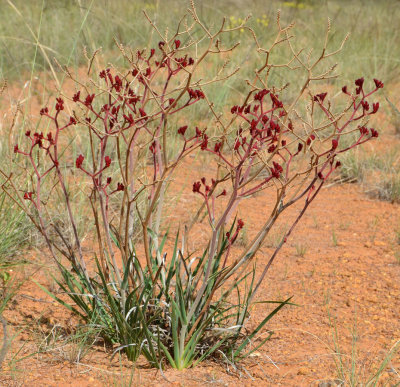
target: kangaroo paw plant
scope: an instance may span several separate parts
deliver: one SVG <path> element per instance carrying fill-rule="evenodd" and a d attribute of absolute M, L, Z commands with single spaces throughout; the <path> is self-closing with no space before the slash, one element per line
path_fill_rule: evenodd
<path fill-rule="evenodd" d="M 282 26 L 278 12 L 276 37 L 266 49 L 245 21 L 237 27 L 227 26 L 224 19 L 218 27 L 209 28 L 202 22 L 192 4 L 175 31 L 163 34 L 145 13 L 159 41 L 145 49 L 133 51 L 118 42 L 117 46 L 127 65 L 122 70 L 107 65 L 86 82 L 81 82 L 66 68 L 66 72 L 75 87 L 75 93 L 61 93 L 52 104 L 43 108 L 35 130 L 27 130 L 14 147 L 14 161 L 19 173 L 10 175 L 3 171 L 3 189 L 27 214 L 42 235 L 62 275 L 59 284 L 65 295 L 52 295 L 87 323 L 95 325 L 107 341 L 133 361 L 143 354 L 153 367 L 168 365 L 178 369 L 190 367 L 209 357 L 234 362 L 248 356 L 268 340 L 272 332 L 260 337 L 270 319 L 291 300 L 260 301 L 257 295 L 276 256 L 328 179 L 340 166 L 338 156 L 378 136 L 378 131 L 368 126 L 368 118 L 378 111 L 379 103 L 371 99 L 383 85 L 382 81 L 357 79 L 354 86 L 345 86 L 335 97 L 336 105 L 325 90 L 336 76 L 330 59 L 343 47 L 328 51 L 329 24 L 323 49 L 317 56 L 295 49 L 294 25 Z M 245 79 L 240 68 L 231 68 L 227 59 L 235 57 L 238 43 L 232 43 L 232 34 L 239 29 L 248 33 L 255 47 L 251 79 Z M 260 249 L 274 225 L 282 216 L 291 224 L 271 255 L 260 254 Z M 225 88 L 227 81 L 240 85 L 242 92 L 228 97 L 235 102 L 222 107 L 213 101 L 213 90 Z M 249 330 L 248 323 L 253 304 L 261 302 L 273 304 L 267 315 Z M 275 83 L 286 72 L 295 72 L 303 84 L 298 91 Z M 245 200 L 247 208 L 256 208 L 264 220 L 257 225 L 242 209 Z M 274 52 L 285 52 L 283 63 L 273 63 Z M 67 217 L 63 225 L 56 221 L 54 209 Z M 249 237 L 241 238 L 245 224 Z"/>

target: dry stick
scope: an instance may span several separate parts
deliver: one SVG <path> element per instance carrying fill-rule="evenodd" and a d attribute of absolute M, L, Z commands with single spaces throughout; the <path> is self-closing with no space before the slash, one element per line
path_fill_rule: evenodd
<path fill-rule="evenodd" d="M 60 170 L 58 166 L 56 166 L 56 168 L 59 180 L 62 188 L 66 203 L 68 214 L 73 230 L 75 241 L 77 245 L 80 259 L 79 263 L 83 270 L 85 276 L 88 281 L 89 281 L 89 277 L 85 261 L 83 257 L 82 249 L 75 222 L 72 212 L 71 206 L 70 204 L 69 195 L 64 184 L 63 177 Z"/>
<path fill-rule="evenodd" d="M 147 228 L 149 224 L 150 218 L 155 206 L 160 193 L 167 169 L 165 169 L 157 184 L 156 190 L 152 199 L 149 207 L 147 211 L 145 219 L 141 219 L 143 236 L 145 252 L 146 259 L 146 263 L 153 283 L 154 283 L 155 279 L 154 275 L 152 271 L 151 258 L 149 247 L 147 242 L 149 241 L 149 237 Z"/>
<path fill-rule="evenodd" d="M 3 327 L 3 343 L 2 347 L 0 351 L 0 369 L 2 368 L 2 364 L 5 358 L 9 348 L 9 340 L 7 326 L 7 322 L 5 318 L 4 318 L 2 314 L 0 314 L 0 322 L 2 323 Z"/>
<path fill-rule="evenodd" d="M 107 262 L 104 255 L 103 246 L 102 236 L 101 233 L 100 226 L 98 213 L 95 204 L 96 200 L 96 192 L 94 189 L 91 196 L 89 197 L 90 203 L 92 207 L 93 216 L 94 216 L 96 230 L 98 243 L 99 245 L 99 250 L 101 262 L 102 269 L 106 279 L 108 280 L 109 278 L 109 270 Z M 94 196 L 94 199 L 91 198 L 92 194 Z"/>
<path fill-rule="evenodd" d="M 25 202 L 24 201 L 18 191 L 16 187 L 11 179 L 13 174 L 11 172 L 9 176 L 1 169 L 0 168 L 0 172 L 6 180 L 2 183 L 2 189 L 9 197 L 24 213 L 28 214 L 29 217 L 32 222 L 36 228 L 40 229 L 40 227 L 36 221 L 30 214 L 29 209 L 28 209 L 25 204 L 23 205 L 20 204 Z M 7 190 L 5 186 L 8 182 L 10 183 L 20 202 L 13 197 Z"/>
<path fill-rule="evenodd" d="M 293 224 L 289 230 L 282 239 L 279 245 L 276 249 L 268 262 L 265 267 L 256 285 L 252 294 L 249 299 L 249 304 L 258 290 L 275 258 L 278 253 L 287 239 L 295 228 L 299 221 L 301 219 L 308 207 L 314 199 L 324 184 L 324 179 L 320 184 L 311 198 L 307 198 L 304 206 L 300 213 Z"/>
<path fill-rule="evenodd" d="M 279 211 L 278 207 L 284 194 L 285 190 L 283 187 L 279 194 L 274 208 L 269 219 L 264 225 L 258 234 L 251 243 L 249 248 L 247 249 L 247 253 L 243 253 L 241 257 L 232 265 L 232 269 L 226 272 L 225 277 L 228 275 L 230 276 L 244 263 L 253 257 L 256 252 L 260 247 L 262 242 L 277 219 L 281 211 Z"/>
<path fill-rule="evenodd" d="M 203 201 L 201 205 L 195 215 L 192 219 L 185 233 L 186 238 L 188 236 L 187 235 L 191 230 L 196 223 L 201 214 L 205 208 L 206 206 L 205 202 Z M 231 174 L 232 173 L 227 173 L 224 177 L 218 180 L 217 180 L 216 184 L 212 187 L 210 191 L 211 196 L 214 191 L 218 183 L 222 182 L 227 180 Z M 228 125 L 226 127 L 226 131 L 230 127 L 237 118 L 239 116 L 235 115 L 230 121 Z M 254 90 L 250 91 L 245 99 L 244 103 L 245 105 L 250 98 L 250 97 L 253 92 L 253 91 Z M 224 125 L 217 119 L 221 124 L 224 128 Z M 214 116 L 216 116 L 214 112 L 213 110 Z M 211 107 L 209 103 L 210 109 Z"/>
<path fill-rule="evenodd" d="M 142 223 L 145 245 L 145 253 L 148 266 L 152 277 L 153 277 L 151 266 L 150 255 L 148 247 L 146 242 L 148 239 L 148 234 L 147 229 L 151 215 L 153 211 L 155 204 L 159 197 L 161 190 L 163 186 L 164 175 L 168 168 L 166 167 L 161 177 L 156 190 L 152 199 L 152 202 L 145 218 L 144 223 Z M 183 96 L 189 88 L 192 77 L 194 71 L 198 66 L 210 52 L 212 44 L 214 40 L 216 35 L 210 37 L 208 47 L 194 65 L 192 70 L 189 74 L 185 83 L 185 85 L 174 102 L 164 113 L 166 115 L 175 107 L 177 103 Z M 163 132 L 166 132 L 166 127 L 164 127 Z"/>
<path fill-rule="evenodd" d="M 112 265 L 118 281 L 119 285 L 123 284 L 122 283 L 122 279 L 116 259 L 110 235 L 110 231 L 109 222 L 105 206 L 103 197 L 104 193 L 99 190 L 99 198 L 101 213 L 102 220 L 105 233 L 105 238 L 108 250 L 111 257 Z M 103 168 L 103 162 L 108 139 L 108 136 L 105 136 L 101 143 L 101 147 L 99 156 L 100 158 L 99 167 L 100 173 L 98 178 L 100 182 L 102 176 Z M 106 115 L 103 119 L 103 124 L 107 133 L 107 120 L 108 116 Z M 122 306 L 125 298 L 125 291 L 120 290 L 122 291 L 121 298 L 121 304 Z M 109 96 L 109 101 L 111 105 L 111 96 Z"/>
<path fill-rule="evenodd" d="M 268 220 L 263 226 L 257 235 L 252 241 L 247 249 L 242 254 L 231 266 L 230 270 L 224 273 L 224 278 L 230 277 L 232 275 L 245 263 L 247 263 L 241 270 L 238 276 L 239 278 L 246 268 L 248 264 L 260 247 L 268 233 L 275 223 L 281 213 L 287 208 L 296 202 L 304 196 L 311 188 L 317 179 L 315 177 L 309 184 L 305 190 L 299 195 L 294 197 L 282 207 L 281 203 L 281 199 L 285 196 L 285 187 L 287 187 L 289 183 L 286 184 L 282 189 L 279 194 L 274 208 Z M 309 170 L 313 169 L 313 166 Z"/>
<path fill-rule="evenodd" d="M 158 145 L 157 150 L 159 161 L 160 175 L 163 171 L 163 167 L 168 168 L 167 141 L 167 127 L 168 117 L 170 109 L 166 112 L 164 112 L 164 108 L 163 106 L 165 97 L 172 74 L 171 70 L 169 68 L 168 76 L 163 88 L 160 99 L 160 105 L 163 112 L 161 116 L 160 121 L 159 127 L 156 132 L 158 137 L 160 128 L 162 127 L 162 136 L 163 142 L 162 157 L 161 159 L 159 141 L 157 140 Z M 158 238 L 158 234 L 161 221 L 164 199 L 166 188 L 166 183 L 165 179 L 162 183 L 161 191 L 158 204 L 156 213 L 155 234 Z"/>
<path fill-rule="evenodd" d="M 127 206 L 126 210 L 125 219 L 124 249 L 125 260 L 127 261 L 129 256 L 129 239 L 131 236 L 130 230 L 133 228 L 134 216 L 133 211 L 131 211 L 131 202 L 129 196 L 129 189 L 133 196 L 134 192 L 135 186 L 134 176 L 133 176 L 136 164 L 136 160 L 134 157 L 133 152 L 131 152 L 131 146 L 133 150 L 132 142 L 137 132 L 136 131 L 128 145 L 126 160 L 125 177 L 123 173 L 124 181 L 125 186 L 123 198 L 120 211 L 120 223 L 119 232 L 122 236 L 122 231 L 124 216 L 125 205 Z M 118 147 L 118 159 L 120 159 L 119 139 L 117 137 Z"/>
<path fill-rule="evenodd" d="M 64 196 L 68 213 L 69 219 L 71 223 L 76 244 L 78 248 L 79 257 L 80 261 L 79 264 L 83 270 L 86 279 L 89 283 L 89 277 L 84 259 L 83 257 L 81 243 L 78 234 L 77 229 L 72 211 L 68 193 L 64 182 L 64 178 L 61 172 L 58 162 L 54 164 L 56 169 L 58 179 L 60 183 Z M 57 129 L 56 134 L 54 148 L 54 159 L 58 161 L 58 148 L 57 146 L 58 142 L 59 130 L 59 126 L 57 118 L 58 113 L 57 113 L 54 120 Z"/>
<path fill-rule="evenodd" d="M 22 206 L 23 201 L 17 189 L 11 179 L 12 175 L 8 176 L 0 168 L 0 173 L 7 178 L 6 182 L 2 184 L 1 188 L 12 201 L 28 216 L 32 223 L 43 236 L 52 254 L 52 255 L 58 266 L 61 270 L 61 267 L 51 247 L 51 243 L 47 236 L 43 230 L 41 224 L 36 222 L 36 219 L 30 214 L 29 210 L 26 206 Z M 14 196 L 9 193 L 5 186 L 8 181 L 12 186 L 14 191 L 21 203 L 17 200 L 16 200 Z M 67 258 L 70 257 L 61 249 L 55 245 L 54 246 L 58 252 L 59 252 Z"/>
<path fill-rule="evenodd" d="M 276 201 L 275 206 L 269 218 L 265 223 L 257 235 L 252 241 L 249 246 L 243 254 L 232 264 L 230 269 L 225 273 L 224 277 L 227 278 L 231 276 L 244 264 L 249 261 L 253 258 L 271 229 L 280 215 L 279 206 L 281 202 L 281 195 L 279 195 Z M 247 266 L 246 264 L 242 269 L 241 273 L 243 273 Z M 241 274 L 238 275 L 239 278 Z"/>
<path fill-rule="evenodd" d="M 133 175 L 135 168 L 137 159 L 134 159 L 132 150 L 133 150 L 134 141 L 139 132 L 140 128 L 136 128 L 129 141 L 127 145 L 126 157 L 125 166 L 125 172 L 121 160 L 120 144 L 119 137 L 117 137 L 117 146 L 118 160 L 124 185 L 125 185 L 124 193 L 120 211 L 120 219 L 119 232 L 122 236 L 122 229 L 124 222 L 124 213 L 125 203 L 127 200 L 127 206 L 125 218 L 124 250 L 125 259 L 127 260 L 129 256 L 129 244 L 128 240 L 130 236 L 131 223 L 133 226 L 133 213 L 130 209 L 131 205 L 131 201 L 129 198 L 129 185 L 133 195 L 134 187 Z"/>
<path fill-rule="evenodd" d="M 107 262 L 104 255 L 104 250 L 101 233 L 98 212 L 95 204 L 97 200 L 97 193 L 93 188 L 91 196 L 93 196 L 93 200 L 89 199 L 92 207 L 92 211 L 95 219 L 95 223 L 99 247 L 99 251 L 101 263 L 102 267 L 107 279 L 109 270 Z M 92 159 L 92 164 L 93 170 L 96 170 L 96 161 L 94 156 L 95 154 L 93 138 L 93 134 L 90 125 L 88 125 L 88 129 Z"/>
<path fill-rule="evenodd" d="M 154 228 L 155 235 L 158 237 L 159 229 L 160 227 L 162 214 L 164 201 L 165 193 L 166 191 L 167 179 L 162 182 L 162 184 L 161 191 L 159 197 L 159 203 L 157 207 L 155 223 Z"/>
<path fill-rule="evenodd" d="M 232 196 L 231 200 L 227 207 L 225 211 L 213 232 L 210 248 L 209 257 L 207 264 L 207 270 L 206 268 L 205 278 L 203 279 L 203 283 L 190 310 L 189 310 L 187 318 L 189 322 L 194 313 L 206 288 L 211 268 L 211 261 L 214 254 L 216 238 L 217 234 L 216 234 L 219 229 L 221 225 L 221 221 L 224 222 L 231 208 L 236 202 L 235 191 Z M 183 327 L 181 334 L 182 334 L 181 339 L 181 344 L 182 342 L 186 327 Z M 267 66 L 268 62 L 269 52 L 267 56 L 266 64 L 261 68 L 259 72 Z M 277 41 L 281 32 L 281 28 L 278 34 Z M 236 181 L 236 186 L 239 181 L 237 176 Z M 251 94 L 253 92 L 249 92 L 248 99 Z M 195 13 L 194 18 L 198 17 Z M 275 41 L 274 45 L 277 43 Z"/>
<path fill-rule="evenodd" d="M 159 199 L 156 214 L 156 218 L 155 222 L 154 231 L 156 238 L 154 242 L 155 244 L 155 251 L 157 262 L 159 266 L 159 269 L 162 269 L 161 274 L 164 283 L 165 281 L 165 267 L 163 267 L 163 265 L 159 250 L 158 237 L 159 228 L 161 223 L 161 219 L 164 201 L 164 199 L 166 188 L 166 182 L 168 178 L 167 178 L 162 182 L 161 191 L 159 197 Z"/>
<path fill-rule="evenodd" d="M 147 265 L 153 281 L 154 283 L 154 276 L 152 272 L 150 253 L 149 249 L 147 245 L 148 237 L 148 233 L 147 229 L 155 204 L 159 197 L 161 191 L 164 185 L 165 174 L 168 168 L 165 166 L 159 181 L 157 185 L 156 191 L 155 191 L 145 218 L 142 222 L 142 227 L 143 235 L 145 243 L 145 253 Z M 166 116 L 170 111 L 182 97 L 186 92 L 189 88 L 191 80 L 192 74 L 193 73 L 189 73 L 186 83 L 185 87 L 183 88 L 173 104 L 172 103 L 164 113 Z M 194 67 L 194 69 L 203 58 L 207 55 L 208 51 L 206 51 L 203 55 L 197 62 Z M 152 92 L 150 85 L 146 84 L 147 88 Z M 153 96 L 158 104 L 158 101 L 153 94 Z M 154 24 L 149 20 L 152 26 Z M 165 132 L 166 130 L 165 126 L 163 132 Z M 163 110 L 162 106 L 159 107 Z"/>
<path fill-rule="evenodd" d="M 47 231 L 43 219 L 41 215 L 41 201 L 40 196 L 41 180 L 42 176 L 39 173 L 35 164 L 34 163 L 32 158 L 29 159 L 35 171 L 37 177 L 36 190 L 36 204 L 32 199 L 32 204 L 33 204 L 38 214 L 39 222 L 39 228 L 36 222 L 34 223 L 38 228 L 41 232 L 45 239 L 51 253 L 58 267 L 61 272 L 63 271 L 61 264 L 58 260 L 53 249 L 53 246 L 47 234 Z M 16 192 L 19 199 L 22 200 L 14 184 L 9 180 Z M 29 211 L 25 212 L 29 214 Z M 17 201 L 14 199 L 15 203 Z M 4 186 L 3 189 L 4 191 Z"/>
<path fill-rule="evenodd" d="M 193 315 L 207 287 L 209 278 L 211 273 L 211 264 L 215 254 L 216 242 L 219 232 L 221 228 L 224 224 L 225 220 L 229 213 L 237 198 L 237 188 L 239 184 L 239 179 L 237 175 L 235 182 L 235 186 L 228 204 L 224 212 L 221 216 L 218 222 L 214 228 L 210 245 L 209 256 L 207 262 L 207 266 L 206 271 L 201 288 L 199 290 L 191 308 L 190 309 L 187 316 L 187 320 L 189 321 Z"/>
<path fill-rule="evenodd" d="M 115 257 L 115 255 L 110 236 L 110 229 L 107 215 L 104 203 L 103 196 L 102 192 L 99 192 L 99 199 L 101 211 L 103 222 L 103 226 L 105 230 L 105 237 L 108 249 L 111 256 L 112 262 L 117 278 L 119 285 L 123 284 L 122 283 L 122 278 Z"/>
<path fill-rule="evenodd" d="M 60 247 L 57 249 L 66 257 L 73 257 L 71 258 L 75 261 L 76 260 L 74 250 L 73 252 L 73 248 L 71 245 L 66 239 L 61 231 L 54 223 L 50 223 L 50 224 L 54 229 L 57 234 L 60 238 L 63 243 L 67 249 L 68 251 L 68 253 Z"/>
<path fill-rule="evenodd" d="M 297 53 L 295 53 L 292 47 L 290 42 L 286 30 L 287 40 L 289 45 L 295 58 L 296 58 L 303 67 L 307 69 L 308 73 L 308 77 L 300 91 L 297 97 L 293 102 L 287 111 L 289 112 L 292 110 L 308 86 L 312 78 L 311 69 L 313 68 L 325 57 L 326 43 L 327 38 L 326 38 L 324 47 L 320 57 L 316 61 L 310 68 L 307 68 L 299 58 Z M 252 257 L 258 249 L 266 235 L 266 230 L 268 229 L 263 229 L 257 236 L 253 241 L 251 245 L 252 247 L 249 249 L 247 254 L 242 254 L 242 258 L 239 262 L 247 257 Z M 266 63 L 256 72 L 259 73 L 268 66 L 268 61 L 270 50 L 267 53 Z M 280 30 L 278 36 L 274 43 L 272 47 L 273 48 L 279 38 L 280 34 L 282 31 L 279 26 Z M 271 263 L 280 249 L 281 245 L 274 254 Z M 276 151 L 271 154 L 269 161 L 275 155 Z M 238 267 L 234 266 L 234 271 L 236 271 Z M 265 274 L 263 274 L 260 281 L 264 278 Z M 260 283 L 259 281 L 256 288 L 258 289 Z M 302 217 L 302 213 L 300 217 L 295 224 L 297 224 L 298 220 Z M 293 231 L 291 229 L 288 235 Z M 328 29 L 327 35 L 329 32 L 329 27 Z M 265 269 L 268 270 L 268 268 Z"/>
<path fill-rule="evenodd" d="M 245 261 L 237 261 L 232 265 L 232 269 L 225 271 L 221 275 L 217 280 L 214 288 L 208 300 L 205 304 L 200 312 L 198 317 L 190 331 L 188 337 L 190 338 L 191 334 L 195 331 L 195 327 L 199 324 L 210 303 L 215 292 L 219 288 L 219 284 L 225 282 L 227 278 L 234 274 L 235 271 L 244 263 L 250 260 L 248 259 Z M 277 219 L 279 215 L 279 211 L 277 211 L 277 207 L 280 202 L 280 196 L 274 209 L 273 213 L 267 222 L 265 227 L 262 228 L 265 232 L 265 236 L 267 234 Z M 257 247 L 256 251 L 259 249 Z M 253 255 L 256 253 L 254 251 Z M 241 271 L 245 270 L 245 268 Z"/>
<path fill-rule="evenodd" d="M 215 293 L 218 288 L 216 285 L 212 290 L 210 295 L 209 295 L 207 300 L 199 314 L 198 317 L 194 323 L 192 327 L 187 335 L 186 342 L 190 339 L 192 335 L 195 331 L 197 327 L 200 323 L 204 315 L 208 309 L 211 303 Z"/>
<path fill-rule="evenodd" d="M 112 263 L 118 282 L 121 299 L 120 300 L 120 304 L 122 313 L 125 317 L 125 315 L 126 289 L 122 288 L 122 279 L 121 274 L 116 261 L 114 252 L 110 236 L 110 230 L 108 218 L 106 209 L 105 209 L 103 197 L 103 194 L 100 190 L 99 194 L 99 198 L 102 217 L 103 221 L 103 225 L 105 230 L 105 237 L 110 255 L 111 255 Z"/>
<path fill-rule="evenodd" d="M 188 89 L 190 85 L 191 79 L 195 69 L 204 59 L 211 52 L 211 47 L 213 43 L 215 38 L 223 31 L 223 23 L 220 29 L 216 34 L 212 35 L 204 26 L 200 21 L 196 13 L 195 9 L 194 4 L 191 4 L 192 8 L 193 9 L 189 10 L 193 18 L 201 27 L 205 31 L 209 38 L 209 43 L 208 47 L 194 65 L 192 71 L 190 72 L 185 85 L 181 91 L 179 95 L 173 104 L 166 110 L 164 114 L 167 115 L 174 106 L 176 106 L 177 101 L 181 98 Z M 144 14 L 152 26 L 158 32 L 159 32 L 146 13 Z M 163 130 L 164 146 L 166 141 L 166 125 L 165 124 Z M 162 188 L 164 188 L 164 183 L 163 181 Z M 163 192 L 163 189 L 160 191 Z"/>

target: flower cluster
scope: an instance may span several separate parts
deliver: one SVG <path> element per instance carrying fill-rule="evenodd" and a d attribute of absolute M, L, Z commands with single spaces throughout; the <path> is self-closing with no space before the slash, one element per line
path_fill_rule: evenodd
<path fill-rule="evenodd" d="M 365 117 L 376 113 L 379 108 L 379 102 L 373 102 L 371 110 L 368 98 L 384 85 L 381 81 L 374 79 L 375 88 L 368 93 L 364 91 L 364 78 L 355 80 L 355 89 L 353 94 L 349 92 L 346 86 L 341 90 L 352 99 L 352 111 L 347 120 L 340 125 L 336 123 L 336 128 L 331 137 L 326 140 L 319 137 L 317 131 L 309 133 L 305 138 L 294 134 L 293 122 L 287 117 L 287 110 L 277 94 L 267 89 L 258 90 L 254 95 L 252 101 L 244 105 L 236 105 L 231 108 L 231 113 L 242 121 L 236 132 L 236 137 L 232 143 L 219 139 L 212 144 L 205 131 L 201 132 L 196 127 L 196 136 L 202 150 L 216 155 L 229 171 L 235 181 L 237 178 L 242 189 L 235 193 L 239 197 L 249 196 L 264 188 L 274 180 L 278 180 L 282 185 L 291 180 L 291 170 L 293 159 L 299 156 L 304 148 L 314 157 L 323 160 L 315 165 L 314 174 L 319 180 L 324 181 L 329 177 L 334 170 L 340 167 L 341 163 L 335 160 L 337 155 L 378 136 L 377 130 L 364 126 L 359 126 L 359 137 L 351 144 L 344 148 L 340 148 L 340 139 L 347 127 Z M 257 161 L 264 160 L 263 153 L 269 160 L 269 174 L 255 184 L 252 178 L 247 182 L 250 172 Z M 329 121 L 333 115 L 327 101 L 328 93 L 322 92 L 313 96 L 312 100 L 325 114 Z M 209 186 L 202 180 L 193 183 L 193 192 L 201 194 L 207 202 L 215 187 L 213 183 Z M 178 133 L 184 135 L 187 126 L 179 128 Z M 232 195 L 235 191 L 235 183 L 233 183 Z"/>
<path fill-rule="evenodd" d="M 75 116 L 67 117 L 65 125 L 60 123 L 65 120 L 65 100 L 61 97 L 57 97 L 54 106 L 55 113 L 51 115 L 49 107 L 45 107 L 40 110 L 40 115 L 50 119 L 56 129 L 54 135 L 51 131 L 45 135 L 41 132 L 32 133 L 28 131 L 25 135 L 32 141 L 27 151 L 21 150 L 17 143 L 14 147 L 14 152 L 25 156 L 29 158 L 40 180 L 59 165 L 59 156 L 57 151 L 58 141 L 61 133 L 67 128 L 79 123 L 85 126 L 99 140 L 100 158 L 100 163 L 90 163 L 90 167 L 85 165 L 85 158 L 83 154 L 79 154 L 75 160 L 75 167 L 88 176 L 93 182 L 94 189 L 103 192 L 108 201 L 109 195 L 125 189 L 126 183 L 118 182 L 114 190 L 110 190 L 111 178 L 105 176 L 106 170 L 111 167 L 112 160 L 110 155 L 105 154 L 109 142 L 112 137 L 122 135 L 126 141 L 125 133 L 136 131 L 137 135 L 141 131 L 145 132 L 152 137 L 148 148 L 153 157 L 155 173 L 154 178 L 161 173 L 164 166 L 160 165 L 159 156 L 163 151 L 162 146 L 158 140 L 159 126 L 152 128 L 151 123 L 160 118 L 168 111 L 169 115 L 176 113 L 192 105 L 205 98 L 204 92 L 200 89 L 188 87 L 186 91 L 186 97 L 183 95 L 178 99 L 166 95 L 169 85 L 174 77 L 181 73 L 185 68 L 193 66 L 195 62 L 193 58 L 186 54 L 180 54 L 184 49 L 181 40 L 176 38 L 171 42 L 160 41 L 158 45 L 158 52 L 154 47 L 148 51 L 140 50 L 136 52 L 137 61 L 133 63 L 130 71 L 125 74 L 116 73 L 109 68 L 105 68 L 99 72 L 99 79 L 103 82 L 107 97 L 104 99 L 104 93 L 95 93 L 78 90 L 71 97 L 72 102 L 81 108 L 75 111 L 86 111 L 85 117 L 79 118 Z M 201 143 L 207 144 L 207 134 L 197 128 L 191 137 L 186 138 L 188 126 L 184 125 L 179 128 L 178 133 L 185 139 L 180 158 Z M 158 102 L 159 110 L 155 109 L 148 97 L 155 94 L 151 88 L 150 84 L 158 75 L 165 79 L 164 90 L 158 96 Z M 40 169 L 33 156 L 34 147 L 42 148 L 50 159 L 50 166 L 43 173 Z M 30 201 L 34 192 L 27 192 L 23 197 Z"/>

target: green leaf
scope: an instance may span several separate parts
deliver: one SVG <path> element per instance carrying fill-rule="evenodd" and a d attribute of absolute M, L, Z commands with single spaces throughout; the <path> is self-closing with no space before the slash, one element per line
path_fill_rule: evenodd
<path fill-rule="evenodd" d="M 32 280 L 36 285 L 40 287 L 43 291 L 55 300 L 64 306 L 71 311 L 78 315 L 79 315 L 85 319 L 87 317 L 83 315 L 75 308 L 58 297 L 53 293 L 48 290 L 43 286 L 36 281 L 34 280 Z"/>
<path fill-rule="evenodd" d="M 249 343 L 254 337 L 265 325 L 282 307 L 289 303 L 293 296 L 280 303 L 280 305 L 276 308 L 258 325 L 256 329 L 254 329 L 252 333 L 246 337 L 242 344 L 236 350 L 232 356 L 237 357 L 240 353 Z"/>

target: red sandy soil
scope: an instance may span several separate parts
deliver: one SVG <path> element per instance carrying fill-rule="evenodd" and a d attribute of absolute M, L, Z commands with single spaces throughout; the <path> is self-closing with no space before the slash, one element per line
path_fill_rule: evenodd
<path fill-rule="evenodd" d="M 338 377 L 333 336 L 336 326 L 339 337 L 336 341 L 343 355 L 346 370 L 350 371 L 352 356 L 355 360 L 360 383 L 368 380 L 395 342 L 400 339 L 400 247 L 397 232 L 400 228 L 400 206 L 368 197 L 359 185 L 343 184 L 324 189 L 313 204 L 271 268 L 258 295 L 259 300 L 280 300 L 293 296 L 292 301 L 298 305 L 286 307 L 272 319 L 267 328 L 276 333 L 261 349 L 235 369 L 231 364 L 218 364 L 206 361 L 199 366 L 185 371 L 148 369 L 144 360 L 140 360 L 135 370 L 123 356 L 111 359 L 111 352 L 97 344 L 78 362 L 70 361 L 76 348 L 57 342 L 47 346 L 48 352 L 39 352 L 39 347 L 45 348 L 45 340 L 58 325 L 68 332 L 74 329 L 76 321 L 65 308 L 54 302 L 32 280 L 48 286 L 55 286 L 49 274 L 55 268 L 47 254 L 27 252 L 25 258 L 35 263 L 25 268 L 27 279 L 4 314 L 14 337 L 0 377 L 0 386 L 128 386 L 131 374 L 133 386 L 229 386 L 233 385 L 260 386 L 334 386 Z M 258 195 L 260 206 L 241 204 L 240 211 L 246 213 L 247 225 L 250 230 L 262 223 L 262 204 L 268 200 L 267 192 Z M 396 354 L 385 370 L 378 384 L 393 386 L 400 382 L 400 356 Z M 269 258 L 279 234 L 279 227 L 276 236 L 272 235 L 268 243 L 258 254 L 258 274 Z M 259 304 L 251 312 L 250 326 L 254 326 L 264 318 L 268 311 L 264 304 Z M 352 334 L 354 330 L 357 337 L 357 355 L 352 355 Z M 183 194 L 181 201 L 183 208 L 190 205 L 190 199 Z M 395 138 L 391 135 L 386 142 L 390 142 Z M 187 176 L 179 176 L 184 182 Z"/>
<path fill-rule="evenodd" d="M 329 314 L 336 319 L 336 325 L 339 335 L 338 343 L 347 360 L 351 357 L 351 331 L 356 327 L 358 356 L 357 366 L 365 379 L 371 375 L 377 364 L 400 336 L 399 310 L 400 266 L 394 255 L 400 249 L 397 243 L 395 231 L 399 225 L 400 205 L 372 200 L 365 196 L 357 185 L 342 185 L 326 189 L 316 200 L 292 239 L 286 246 L 268 274 L 259 298 L 271 300 L 280 299 L 294 295 L 293 301 L 298 305 L 285 308 L 272 319 L 268 328 L 276 332 L 273 338 L 237 371 L 231 366 L 205 362 L 199 367 L 181 372 L 169 369 L 163 372 L 145 368 L 144 362 L 134 370 L 134 385 L 159 385 L 200 386 L 209 384 L 224 385 L 280 385 L 287 386 L 318 385 L 321 381 L 334 380 L 336 376 L 332 335 L 335 323 L 329 323 Z M 67 360 L 72 350 L 67 347 L 45 353 L 36 353 L 40 344 L 55 325 L 73 329 L 74 321 L 65 309 L 54 303 L 28 278 L 5 315 L 15 336 L 8 360 L 19 359 L 32 354 L 29 358 L 12 363 L 6 361 L 1 378 L 1 385 L 46 386 L 81 386 L 122 385 L 122 379 L 129 380 L 131 366 L 126 360 L 110 359 L 110 353 L 96 346 L 76 365 Z M 262 305 L 253 310 L 251 324 L 256 324 L 267 313 Z M 51 282 L 42 268 L 31 277 L 47 285 Z M 381 379 L 394 384 L 399 378 L 389 367 Z M 267 247 L 259 255 L 259 272 L 272 250 Z M 256 225 L 259 220 L 259 211 L 255 208 L 248 208 L 248 216 Z M 298 255 L 299 245 L 307 247 L 303 257 Z M 394 368 L 400 365 L 399 355 L 391 361 Z M 51 265 L 51 259 L 41 256 L 42 264 Z M 337 241 L 335 246 L 332 229 Z"/>

